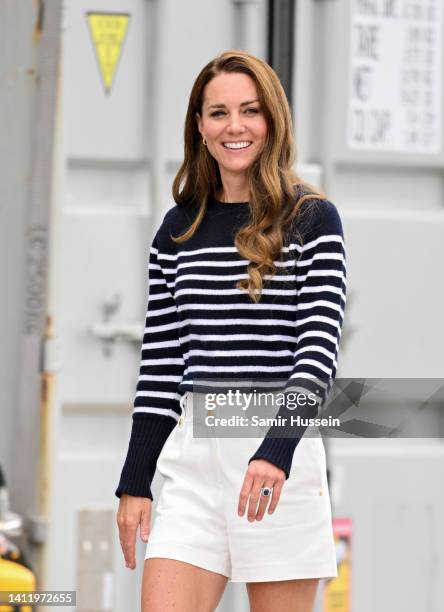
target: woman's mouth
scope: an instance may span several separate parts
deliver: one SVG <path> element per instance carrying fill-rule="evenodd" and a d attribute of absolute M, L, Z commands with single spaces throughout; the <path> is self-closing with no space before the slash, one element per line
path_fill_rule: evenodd
<path fill-rule="evenodd" d="M 227 149 L 236 151 L 240 150 L 244 150 L 251 146 L 252 142 L 253 141 L 234 141 L 230 142 L 222 142 L 223 146 Z"/>

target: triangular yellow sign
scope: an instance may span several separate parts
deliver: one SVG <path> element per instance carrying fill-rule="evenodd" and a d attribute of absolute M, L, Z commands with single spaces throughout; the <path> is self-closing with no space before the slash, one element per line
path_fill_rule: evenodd
<path fill-rule="evenodd" d="M 117 67 L 121 54 L 122 48 L 126 35 L 128 27 L 130 15 L 122 13 L 113 13 L 87 12 L 87 19 L 91 36 L 95 49 L 102 80 L 106 93 L 110 93 Z"/>

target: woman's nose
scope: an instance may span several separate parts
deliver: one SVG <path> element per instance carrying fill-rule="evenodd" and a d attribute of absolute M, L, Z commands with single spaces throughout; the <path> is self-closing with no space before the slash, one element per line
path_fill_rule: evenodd
<path fill-rule="evenodd" d="M 233 133 L 239 133 L 243 132 L 245 128 L 243 124 L 242 119 L 238 114 L 232 114 L 230 118 L 230 121 L 228 127 L 229 131 Z"/>

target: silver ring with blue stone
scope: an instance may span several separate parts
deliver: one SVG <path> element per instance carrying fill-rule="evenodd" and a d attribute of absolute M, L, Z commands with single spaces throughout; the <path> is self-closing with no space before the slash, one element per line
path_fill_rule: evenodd
<path fill-rule="evenodd" d="M 271 493 L 273 489 L 272 487 L 262 487 L 261 490 L 261 494 L 265 496 L 269 496 Z"/>

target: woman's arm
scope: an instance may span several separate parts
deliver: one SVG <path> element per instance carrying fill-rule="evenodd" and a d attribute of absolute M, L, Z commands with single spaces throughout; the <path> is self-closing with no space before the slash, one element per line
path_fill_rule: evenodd
<path fill-rule="evenodd" d="M 285 387 L 285 392 L 303 392 L 317 398 L 317 405 L 304 407 L 300 406 L 292 410 L 282 405 L 277 415 L 289 418 L 298 416 L 312 418 L 318 415 L 322 406 L 326 400 L 336 375 L 337 359 L 346 299 L 346 260 L 343 230 L 339 214 L 334 204 L 326 200 L 315 203 L 313 216 L 302 247 L 298 248 L 300 255 L 296 264 L 297 310 L 296 332 L 297 343 L 294 355 L 294 365 Z M 284 470 L 288 479 L 290 473 L 293 454 L 306 428 L 273 426 L 269 430 L 255 454 L 250 458 L 249 463 L 255 459 L 265 459 Z"/>
<path fill-rule="evenodd" d="M 145 328 L 141 350 L 140 368 L 136 390 L 132 420 L 132 428 L 127 455 L 122 471 L 119 484 L 115 493 L 118 498 L 124 493 L 135 496 L 147 497 L 152 500 L 151 484 L 155 471 L 158 457 L 166 440 L 177 423 L 180 412 L 180 397 L 177 391 L 184 369 L 184 361 L 178 335 L 179 326 L 175 301 L 168 287 L 161 267 L 158 260 L 159 246 L 159 230 L 151 246 L 149 258 L 149 277 L 148 300 Z"/>

